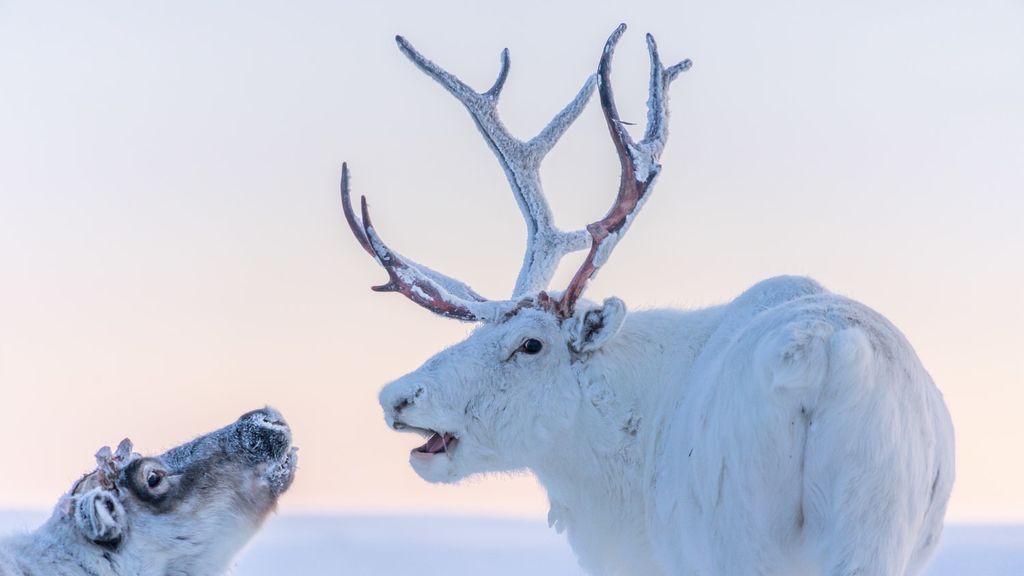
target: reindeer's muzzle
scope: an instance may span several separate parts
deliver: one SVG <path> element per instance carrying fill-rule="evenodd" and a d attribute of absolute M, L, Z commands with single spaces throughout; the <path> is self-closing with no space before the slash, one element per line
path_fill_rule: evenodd
<path fill-rule="evenodd" d="M 236 437 L 244 453 L 255 463 L 267 462 L 279 460 L 285 457 L 291 449 L 291 430 L 279 412 L 270 407 L 250 412 L 240 417 L 235 426 Z"/>
<path fill-rule="evenodd" d="M 297 461 L 296 448 L 292 446 L 292 437 L 290 428 L 279 412 L 272 408 L 268 407 L 263 409 L 250 412 L 240 417 L 233 427 L 233 434 L 244 456 L 255 466 L 265 467 L 264 478 L 276 495 L 286 491 L 293 479 Z"/>

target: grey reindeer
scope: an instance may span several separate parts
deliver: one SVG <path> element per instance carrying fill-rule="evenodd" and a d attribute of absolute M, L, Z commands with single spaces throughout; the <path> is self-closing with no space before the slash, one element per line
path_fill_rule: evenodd
<path fill-rule="evenodd" d="M 0 540 L 0 576 L 216 576 L 224 573 L 233 557 L 255 533 L 293 481 L 297 460 L 289 426 L 275 409 L 266 408 L 244 414 L 235 423 L 157 455 L 148 458 L 132 452 L 132 443 L 126 438 L 114 452 L 105 446 L 97 455 L 97 469 L 80 478 L 60 500 L 48 521 L 33 532 Z"/>

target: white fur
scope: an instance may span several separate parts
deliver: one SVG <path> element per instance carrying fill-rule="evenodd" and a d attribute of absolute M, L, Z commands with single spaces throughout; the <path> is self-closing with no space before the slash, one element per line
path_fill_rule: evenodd
<path fill-rule="evenodd" d="M 380 396 L 389 425 L 453 433 L 459 440 L 449 454 L 413 454 L 410 461 L 418 474 L 431 482 L 453 482 L 477 473 L 530 469 L 548 491 L 551 525 L 565 531 L 584 568 L 598 575 L 767 574 L 918 575 L 937 544 L 954 476 L 953 427 L 941 396 L 905 338 L 884 318 L 863 305 L 831 293 L 807 278 L 780 277 L 761 282 L 729 304 L 696 311 L 658 310 L 628 313 L 617 298 L 598 306 L 581 304 L 573 317 L 562 322 L 544 310 L 528 309 L 501 323 L 483 325 L 469 337 L 383 389 Z M 528 337 L 545 344 L 538 355 L 515 352 Z"/>

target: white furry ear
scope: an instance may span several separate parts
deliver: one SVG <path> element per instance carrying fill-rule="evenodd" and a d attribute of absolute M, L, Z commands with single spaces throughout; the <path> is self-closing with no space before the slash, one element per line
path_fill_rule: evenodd
<path fill-rule="evenodd" d="M 578 311 L 569 328 L 569 343 L 573 351 L 580 353 L 592 352 L 600 348 L 619 331 L 627 313 L 625 303 L 617 297 L 606 298 L 602 306 Z"/>
<path fill-rule="evenodd" d="M 74 512 L 75 524 L 87 539 L 98 544 L 109 545 L 115 545 L 119 543 L 126 530 L 126 515 L 123 507 L 113 492 L 100 488 L 96 488 L 76 497 Z"/>

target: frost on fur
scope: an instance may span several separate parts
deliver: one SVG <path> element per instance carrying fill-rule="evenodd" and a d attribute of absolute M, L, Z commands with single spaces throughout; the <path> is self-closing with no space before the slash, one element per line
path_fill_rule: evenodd
<path fill-rule="evenodd" d="M 498 117 L 497 104 L 511 64 L 507 49 L 502 54 L 502 66 L 494 86 L 480 94 L 418 52 L 402 36 L 396 37 L 400 49 L 415 65 L 440 84 L 464 105 L 505 171 L 527 226 L 527 245 L 523 263 L 509 300 L 487 300 L 465 284 L 400 256 L 383 242 L 370 220 L 365 197 L 361 200 L 361 215 L 357 216 L 351 204 L 348 167 L 343 163 L 341 189 L 344 214 L 357 241 L 389 273 L 389 282 L 373 290 L 398 292 L 439 315 L 466 321 L 500 322 L 525 307 L 552 307 L 563 317 L 570 316 L 588 281 L 596 274 L 645 202 L 660 170 L 659 158 L 667 139 L 667 108 L 665 90 L 676 76 L 690 67 L 689 59 L 666 69 L 662 64 L 652 36 L 647 37 L 651 66 L 647 129 L 641 142 L 633 142 L 618 115 L 610 82 L 611 58 L 626 25 L 620 25 L 608 40 L 596 75 L 590 77 L 575 98 L 533 139 L 523 142 L 512 136 Z M 541 161 L 582 111 L 597 86 L 601 104 L 623 170 L 618 196 L 606 216 L 579 231 L 563 232 L 556 226 L 541 185 L 539 173 Z M 568 287 L 556 301 L 544 292 L 563 256 L 589 247 L 590 253 Z"/>
<path fill-rule="evenodd" d="M 237 422 L 156 456 L 145 457 L 133 452 L 131 442 L 125 439 L 114 452 L 106 446 L 96 454 L 97 468 L 79 479 L 60 500 L 48 522 L 32 533 L 0 540 L 0 574 L 11 576 L 58 574 L 65 576 L 164 576 L 171 574 L 214 576 L 224 573 L 232 557 L 256 531 L 294 477 L 296 458 L 288 426 L 275 410 L 268 408 L 244 414 Z"/>
<path fill-rule="evenodd" d="M 652 37 L 647 38 L 651 67 L 645 137 L 635 143 L 618 116 L 611 87 L 611 62 L 623 25 L 610 36 L 598 64 L 596 87 L 621 170 L 619 195 L 604 218 L 569 236 L 555 229 L 536 176 L 541 155 L 509 135 L 497 118 L 496 103 L 508 71 L 507 51 L 496 84 L 479 94 L 399 40 L 400 47 L 412 61 L 463 103 L 504 166 L 528 225 L 527 254 L 511 300 L 486 300 L 461 283 L 398 256 L 379 240 L 364 205 L 360 219 L 350 205 L 347 167 L 343 168 L 342 192 L 345 215 L 358 242 L 387 270 L 391 281 L 381 289 L 400 292 L 436 314 L 482 323 L 471 336 L 381 389 L 379 400 L 390 428 L 424 435 L 426 442 L 410 452 L 410 464 L 419 475 L 430 482 L 456 482 L 476 474 L 527 469 L 535 473 L 550 499 L 549 525 L 567 536 L 582 565 L 593 574 L 663 576 L 682 574 L 919 575 L 938 542 L 954 476 L 953 428 L 942 397 L 907 341 L 884 317 L 863 305 L 830 292 L 808 278 L 780 277 L 760 282 L 729 303 L 705 309 L 629 312 L 618 297 L 596 304 L 581 298 L 588 282 L 607 261 L 647 200 L 661 168 L 659 159 L 667 138 L 667 87 L 690 61 L 664 68 Z M 552 267 L 566 252 L 589 247 L 590 252 L 564 291 L 547 293 Z M 559 135 L 586 101 L 587 85 L 551 130 Z M 557 138 L 544 140 L 546 152 Z"/>

